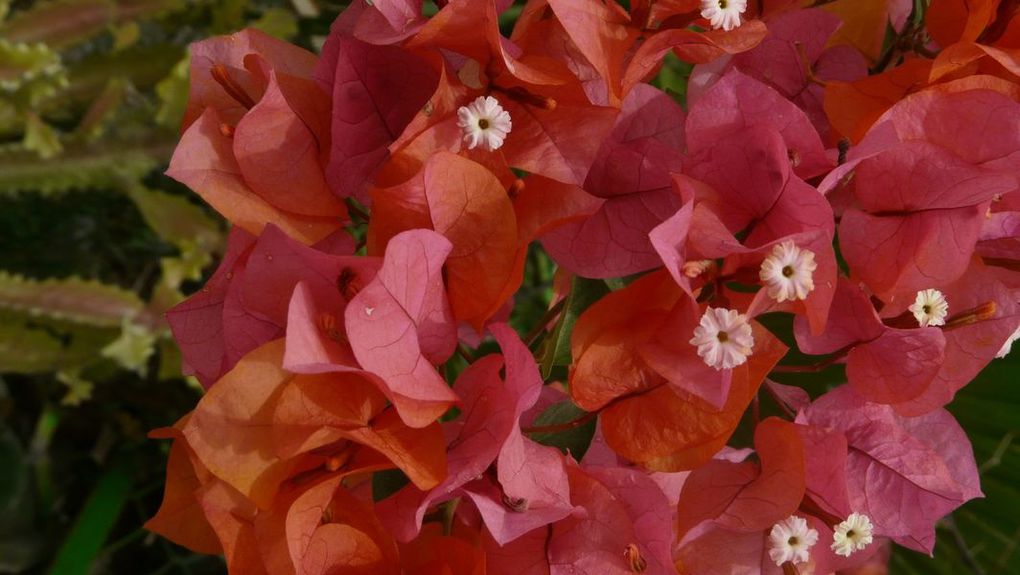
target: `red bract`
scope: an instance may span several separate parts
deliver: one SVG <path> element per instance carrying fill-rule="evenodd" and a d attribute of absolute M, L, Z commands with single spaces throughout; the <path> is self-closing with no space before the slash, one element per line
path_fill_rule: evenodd
<path fill-rule="evenodd" d="M 250 351 L 272 339 L 280 337 L 287 324 L 287 305 L 295 286 L 300 282 L 309 282 L 309 288 L 320 294 L 341 293 L 332 307 L 342 311 L 348 298 L 376 274 L 379 264 L 377 259 L 348 257 L 353 250 L 349 237 L 340 232 L 341 237 L 328 237 L 319 244 L 323 249 L 312 248 L 294 240 L 274 226 L 269 226 L 258 239 L 240 229 L 232 230 L 224 259 L 204 289 L 166 313 L 168 322 L 180 343 L 185 363 L 207 388 Z M 339 286 L 341 277 L 345 277 L 346 287 Z"/>
<path fill-rule="evenodd" d="M 282 370 L 283 341 L 276 340 L 255 350 L 217 383 L 203 399 L 182 429 L 184 437 L 207 469 L 257 505 L 267 508 L 283 481 L 301 468 L 317 461 L 324 465 L 328 457 L 311 455 L 313 450 L 346 440 L 373 447 L 410 466 L 406 471 L 425 485 L 434 484 L 444 473 L 441 450 L 436 454 L 439 427 L 433 424 L 426 432 L 412 433 L 388 416 L 384 416 L 385 400 L 368 377 L 356 375 L 295 376 Z M 348 386 L 342 394 L 335 386 Z M 234 445 L 236 449 L 224 449 L 224 445 Z"/>
<path fill-rule="evenodd" d="M 855 171 L 854 194 L 859 206 L 845 212 L 840 225 L 840 245 L 844 256 L 860 278 L 880 297 L 886 301 L 912 297 L 918 290 L 950 284 L 963 273 L 976 244 L 985 215 L 994 196 L 1015 190 L 1017 180 L 969 164 L 939 146 L 918 142 L 902 144 L 862 162 Z"/>
<path fill-rule="evenodd" d="M 931 554 L 934 543 L 934 522 L 970 499 L 982 496 L 975 462 L 966 435 L 949 413 L 941 409 L 913 419 L 897 416 L 891 408 L 865 402 L 848 387 L 841 387 L 818 399 L 803 414 L 804 422 L 844 432 L 850 447 L 846 469 L 851 508 L 870 515 L 875 525 L 877 534 L 891 537 L 896 543 Z"/>
<path fill-rule="evenodd" d="M 399 430 L 383 413 L 369 430 L 364 420 L 372 416 L 371 402 L 381 408 L 382 403 L 371 398 L 370 387 L 357 387 L 357 380 L 349 380 L 345 398 L 335 393 L 335 385 L 344 383 L 339 378 L 328 381 L 297 377 L 272 394 L 278 404 L 274 414 L 271 403 L 263 403 L 251 419 L 235 412 L 242 405 L 255 408 L 278 376 L 270 372 L 281 354 L 277 343 L 254 352 L 215 388 L 194 413 L 177 424 L 180 429 L 165 430 L 157 436 L 175 438 L 167 495 L 159 514 L 146 526 L 181 544 L 209 552 L 224 551 L 230 570 L 245 573 L 290 573 L 308 575 L 343 569 L 351 573 L 396 573 L 396 548 L 391 537 L 382 530 L 369 505 L 339 485 L 347 476 L 392 466 L 380 452 L 335 440 L 344 437 L 373 444 L 391 455 L 414 452 L 412 468 L 434 453 L 427 436 L 418 432 L 414 439 Z M 305 431 L 294 425 L 314 428 L 301 449 L 332 441 L 333 449 L 306 450 L 301 458 L 291 458 L 285 463 L 272 453 L 288 452 L 288 442 Z M 245 451 L 218 458 L 212 469 L 204 465 L 217 448 L 211 444 L 209 431 L 228 442 L 242 434 Z M 300 425 L 289 418 L 295 398 L 305 407 Z M 257 433 L 243 434 L 238 426 L 260 429 Z M 218 393 L 239 399 L 234 406 L 228 402 Z M 252 385 L 255 389 L 236 388 L 239 382 Z M 429 482 L 426 476 L 412 470 L 412 475 Z M 262 497 L 266 490 L 275 491 L 269 500 Z M 262 501 L 262 507 L 247 497 L 246 493 Z M 291 390 L 302 388 L 299 399 Z M 289 477 L 279 482 L 281 471 Z M 357 406 L 359 394 L 365 402 Z"/>
<path fill-rule="evenodd" d="M 246 31 L 229 38 L 215 38 L 196 45 L 192 66 L 192 96 L 185 119 L 186 130 L 166 173 L 193 189 L 229 220 L 256 236 L 268 222 L 275 224 L 300 241 L 311 244 L 337 230 L 346 216 L 346 209 L 327 189 L 322 169 L 330 137 L 328 119 L 330 114 L 327 95 L 316 87 L 311 77 L 314 55 L 254 31 Z M 290 151 L 286 159 L 276 152 L 283 147 Z"/>
<path fill-rule="evenodd" d="M 831 140 L 829 123 L 823 108 L 824 82 L 832 80 L 851 82 L 867 75 L 867 61 L 858 51 L 847 45 L 827 46 L 827 41 L 842 24 L 838 17 L 820 9 L 786 11 L 768 21 L 769 33 L 759 45 L 750 51 L 735 55 L 731 58 L 722 58 L 709 65 L 695 67 L 689 88 L 692 99 L 699 99 L 704 90 L 729 69 L 734 68 L 770 86 L 804 111 L 822 138 Z"/>
<path fill-rule="evenodd" d="M 232 573 L 479 575 L 848 573 L 885 564 L 890 541 L 930 553 L 936 520 L 982 493 L 968 439 L 943 407 L 1020 334 L 1020 136 L 1016 57 L 1004 46 L 1020 37 L 1006 3 L 942 1 L 928 13 L 931 33 L 945 48 L 936 58 L 906 0 L 839 0 L 808 11 L 800 0 L 706 4 L 697 0 L 631 1 L 529 0 L 506 37 L 507 0 L 449 0 L 428 18 L 420 0 L 355 1 L 334 23 L 320 59 L 253 32 L 207 41 L 193 49 L 192 99 L 170 174 L 191 186 L 235 224 L 223 261 L 204 289 L 167 314 L 188 368 L 209 389 L 194 411 L 160 436 L 174 438 L 164 505 L 148 527 L 199 551 L 224 553 Z M 826 371 L 845 364 L 846 382 L 813 401 L 805 388 L 771 381 L 770 373 Z M 696 67 L 685 83 L 669 53 Z M 897 35 L 880 53 L 889 23 Z M 782 365 L 792 339 L 799 349 Z"/>
<path fill-rule="evenodd" d="M 533 575 L 557 573 L 610 574 L 621 575 L 638 572 L 661 574 L 675 572 L 672 565 L 670 528 L 671 516 L 669 503 L 664 493 L 648 475 L 637 470 L 612 467 L 579 467 L 571 464 L 568 468 L 570 483 L 571 502 L 577 506 L 571 515 L 547 527 L 532 531 L 509 543 L 501 546 L 487 535 L 485 539 L 489 573 L 510 575 L 522 573 Z"/>
<path fill-rule="evenodd" d="M 364 203 L 369 203 L 370 180 L 389 155 L 389 146 L 419 112 L 436 88 L 439 77 L 429 60 L 396 46 L 376 46 L 335 32 L 323 48 L 323 55 L 316 70 L 316 80 L 333 98 L 331 127 L 334 135 L 325 172 L 334 193 L 341 197 L 353 196 Z"/>
<path fill-rule="evenodd" d="M 748 531 L 762 531 L 792 514 L 799 506 L 805 490 L 804 447 L 799 438 L 797 426 L 777 419 L 767 419 L 757 426 L 755 432 L 755 447 L 760 463 L 713 460 L 690 474 L 685 483 L 679 498 L 677 537 L 682 540 L 686 533 L 704 521 L 710 521 L 725 528 Z"/>
<path fill-rule="evenodd" d="M 698 201 L 693 213 L 684 258 L 689 260 L 725 258 L 717 275 L 739 281 L 757 281 L 757 270 L 774 246 L 789 241 L 813 253 L 818 268 L 812 273 L 814 288 L 804 299 L 778 305 L 762 288 L 747 305 L 753 315 L 776 309 L 790 310 L 808 315 L 813 332 L 820 332 L 825 324 L 835 286 L 836 263 L 831 244 L 833 229 L 831 208 L 816 191 L 792 173 L 789 153 L 782 135 L 765 124 L 735 132 L 719 140 L 714 147 L 703 150 L 690 160 L 689 178 L 677 178 L 681 193 Z M 671 260 L 670 248 L 663 244 L 660 248 Z M 743 241 L 737 241 L 735 234 L 745 235 Z M 729 297 L 742 298 L 737 292 Z M 679 279 L 681 286 L 688 280 Z"/>
<path fill-rule="evenodd" d="M 442 279 L 442 266 L 452 248 L 451 244 L 439 235 L 424 231 L 412 231 L 395 236 L 387 247 L 383 264 L 374 280 L 353 297 L 344 314 L 347 332 L 354 355 L 363 368 L 378 375 L 385 384 L 384 391 L 404 420 L 413 427 L 427 426 L 445 412 L 457 399 L 432 365 L 449 359 L 456 345 L 456 335 Z"/>
<path fill-rule="evenodd" d="M 648 238 L 649 232 L 679 206 L 679 200 L 671 187 L 670 172 L 680 170 L 680 153 L 684 147 L 684 113 L 668 95 L 648 86 L 638 86 L 625 100 L 616 124 L 600 148 L 584 186 L 584 193 L 579 190 L 558 194 L 555 200 L 562 204 L 537 206 L 540 211 L 534 216 L 543 219 L 552 229 L 541 237 L 543 246 L 559 264 L 574 273 L 587 277 L 612 277 L 628 275 L 655 267 L 659 263 Z M 585 193 L 595 196 L 576 212 L 566 205 L 576 195 Z"/>
<path fill-rule="evenodd" d="M 276 337 L 279 327 L 252 317 L 244 329 L 234 325 L 227 326 L 231 309 L 238 307 L 237 298 L 230 295 L 239 293 L 239 286 L 231 289 L 235 275 L 242 274 L 256 238 L 240 228 L 234 228 L 228 237 L 227 248 L 220 265 L 203 289 L 167 312 L 167 320 L 183 356 L 184 371 L 197 377 L 204 387 L 208 387 L 233 366 L 239 358 L 262 342 Z M 256 334 L 254 346 L 233 343 L 251 334 Z"/>
<path fill-rule="evenodd" d="M 846 279 L 840 280 L 826 332 L 820 337 L 811 336 L 798 323 L 797 336 L 800 349 L 809 354 L 820 355 L 841 352 L 847 353 L 847 377 L 852 387 L 865 398 L 878 403 L 898 405 L 915 399 L 924 394 L 945 361 L 946 338 L 938 327 L 920 327 L 913 329 L 900 329 L 888 327 L 883 324 L 865 293 Z"/>
<path fill-rule="evenodd" d="M 380 253 L 395 234 L 405 230 L 424 227 L 433 229 L 447 238 L 454 245 L 446 264 L 448 289 L 454 317 L 479 329 L 518 288 L 523 270 L 524 249 L 518 236 L 512 205 L 503 187 L 493 174 L 477 163 L 448 153 L 438 153 L 431 158 L 413 178 L 398 186 L 373 190 L 374 213 L 369 230 L 369 253 Z"/>
<path fill-rule="evenodd" d="M 821 140 L 805 114 L 776 91 L 761 83 L 735 70 L 728 73 L 701 96 L 691 109 L 687 125 L 689 152 L 693 155 L 710 149 L 714 141 L 727 135 L 740 133 L 753 126 L 767 126 L 780 133 L 785 144 L 788 158 L 793 171 L 802 178 L 810 178 L 822 174 L 832 168 L 832 162 L 827 158 Z"/>
<path fill-rule="evenodd" d="M 571 511 L 564 457 L 554 449 L 536 444 L 522 435 L 518 426 L 521 415 L 537 402 L 542 385 L 534 361 L 513 332 L 504 325 L 494 325 L 491 329 L 502 347 L 503 355 L 491 355 L 478 360 L 460 375 L 454 389 L 462 399 L 462 416 L 444 425 L 448 440 L 450 474 L 444 482 L 428 492 L 409 486 L 379 504 L 379 513 L 400 540 L 411 540 L 418 532 L 427 508 L 459 494 L 465 495 L 473 501 L 493 536 L 501 543 L 506 543 L 535 528 L 563 518 Z M 500 377 L 500 370 L 505 370 L 505 380 Z"/>

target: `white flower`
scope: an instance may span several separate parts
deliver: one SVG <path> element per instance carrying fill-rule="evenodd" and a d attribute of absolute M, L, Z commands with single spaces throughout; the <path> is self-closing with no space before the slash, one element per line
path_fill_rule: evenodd
<path fill-rule="evenodd" d="M 772 528 L 769 535 L 769 555 L 778 567 L 786 562 L 803 563 L 809 561 L 809 550 L 817 541 L 819 536 L 817 531 L 809 528 L 807 522 L 803 517 L 791 516 L 786 519 L 775 524 Z"/>
<path fill-rule="evenodd" d="M 751 354 L 754 343 L 751 327 L 746 316 L 734 310 L 708 307 L 694 331 L 694 337 L 690 340 L 691 344 L 697 346 L 697 353 L 710 366 L 716 369 L 730 369 L 746 362 L 747 357 Z"/>
<path fill-rule="evenodd" d="M 831 549 L 837 554 L 848 558 L 852 553 L 863 549 L 872 543 L 873 526 L 868 516 L 855 512 L 850 514 L 848 518 L 835 527 Z"/>
<path fill-rule="evenodd" d="M 458 125 L 464 132 L 463 140 L 470 150 L 479 147 L 488 151 L 493 151 L 501 147 L 512 127 L 510 114 L 502 108 L 497 100 L 491 96 L 480 96 L 471 103 L 458 109 Z"/>
<path fill-rule="evenodd" d="M 799 248 L 791 241 L 787 240 L 773 247 L 772 252 L 762 263 L 759 274 L 760 279 L 765 285 L 768 295 L 779 302 L 805 299 L 808 294 L 814 289 L 813 272 L 818 268 L 814 258 L 814 253 L 809 250 Z"/>
<path fill-rule="evenodd" d="M 747 0 L 701 0 L 701 16 L 709 20 L 713 29 L 717 29 L 721 28 L 727 32 L 741 25 L 741 19 L 740 15 L 745 12 L 747 5 Z"/>
<path fill-rule="evenodd" d="M 946 317 L 948 313 L 948 303 L 940 290 L 932 289 L 926 289 L 918 292 L 914 303 L 909 306 L 909 311 L 911 311 L 921 327 L 944 325 Z"/>
<path fill-rule="evenodd" d="M 1020 325 L 1017 328 L 1005 342 L 998 352 L 995 357 L 998 358 L 1003 358 L 1007 356 L 1010 352 L 1013 344 L 1017 339 L 1020 339 Z"/>

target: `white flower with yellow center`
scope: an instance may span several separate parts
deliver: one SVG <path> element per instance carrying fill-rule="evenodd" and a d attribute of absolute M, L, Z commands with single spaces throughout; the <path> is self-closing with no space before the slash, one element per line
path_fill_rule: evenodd
<path fill-rule="evenodd" d="M 791 241 L 787 240 L 773 247 L 771 254 L 762 262 L 759 275 L 767 290 L 768 295 L 779 302 L 790 300 L 803 300 L 814 289 L 813 272 L 818 268 L 814 258 L 814 253 L 809 250 L 799 248 Z"/>
<path fill-rule="evenodd" d="M 470 150 L 480 146 L 483 150 L 493 151 L 501 147 L 506 137 L 510 133 L 512 126 L 510 114 L 502 108 L 498 101 L 492 96 L 480 96 L 471 103 L 458 109 L 458 120 L 457 124 L 463 131 L 463 140 Z"/>
<path fill-rule="evenodd" d="M 949 308 L 948 303 L 943 294 L 939 290 L 933 289 L 927 289 L 918 291 L 914 303 L 910 305 L 908 309 L 914 316 L 921 327 L 944 325 Z"/>
<path fill-rule="evenodd" d="M 854 512 L 844 521 L 837 525 L 834 529 L 833 542 L 830 548 L 838 555 L 848 557 L 855 551 L 860 551 L 873 542 L 873 526 L 868 516 Z"/>
<path fill-rule="evenodd" d="M 778 567 L 787 562 L 796 563 L 806 563 L 809 559 L 809 549 L 816 544 L 819 536 L 817 531 L 808 527 L 806 519 L 796 516 L 791 516 L 786 519 L 775 524 L 769 534 L 769 555 Z"/>
<path fill-rule="evenodd" d="M 741 26 L 741 15 L 746 11 L 747 5 L 747 0 L 701 0 L 701 16 L 709 20 L 713 29 L 723 28 L 726 32 Z"/>
<path fill-rule="evenodd" d="M 689 342 L 696 347 L 698 355 L 710 366 L 718 370 L 729 369 L 745 363 L 752 350 L 754 343 L 751 326 L 746 316 L 734 310 L 708 307 L 694 331 L 694 336 Z"/>

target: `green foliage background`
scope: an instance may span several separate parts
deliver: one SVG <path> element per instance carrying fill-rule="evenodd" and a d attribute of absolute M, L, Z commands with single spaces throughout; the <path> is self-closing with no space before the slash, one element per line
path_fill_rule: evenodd
<path fill-rule="evenodd" d="M 145 438 L 149 430 L 171 424 L 195 405 L 201 390 L 180 373 L 180 360 L 161 313 L 201 286 L 223 248 L 225 225 L 189 192 L 161 174 L 174 147 L 187 93 L 186 45 L 201 38 L 253 26 L 315 50 L 344 3 L 319 0 L 0 0 L 0 573 L 90 574 L 94 573 L 171 574 L 224 573 L 221 558 L 194 555 L 141 529 L 142 523 L 155 512 L 161 499 L 168 444 Z M 893 573 L 1020 573 L 1020 369 L 1020 352 L 993 364 L 950 407 L 973 439 L 987 499 L 972 502 L 940 523 L 936 560 L 897 550 L 890 565 Z M 569 332 L 578 314 L 595 299 L 623 284 L 577 280 L 557 327 L 543 337 L 533 337 L 545 376 L 561 374 L 569 358 Z M 533 250 L 513 324 L 524 334 L 540 323 L 548 304 L 554 266 L 539 250 Z M 683 103 L 689 67 L 671 58 L 655 82 Z M 798 382 L 816 395 L 842 376 L 838 368 Z M 591 425 L 545 441 L 586 443 Z M 576 418 L 574 412 L 549 415 L 549 423 Z M 503 22 L 509 28 L 518 11 L 510 10 Z"/>

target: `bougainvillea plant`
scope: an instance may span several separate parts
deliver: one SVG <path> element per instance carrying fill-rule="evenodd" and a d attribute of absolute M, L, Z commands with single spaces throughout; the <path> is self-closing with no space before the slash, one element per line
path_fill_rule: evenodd
<path fill-rule="evenodd" d="M 1013 0 L 878 1 L 719 0 L 528 0 L 508 35 L 499 27 L 506 0 L 448 0 L 424 13 L 421 0 L 359 0 L 340 14 L 319 56 L 251 30 L 192 46 L 190 103 L 168 175 L 187 185 L 233 224 L 223 262 L 202 290 L 167 314 L 187 368 L 208 389 L 192 413 L 153 436 L 173 439 L 164 503 L 148 528 L 195 551 L 225 554 L 231 574 L 822 574 L 879 568 L 893 544 L 931 554 L 938 520 L 982 492 L 970 442 L 944 406 L 990 362 L 1007 354 L 1020 331 L 1020 10 Z M 544 317 L 522 327 L 518 308 L 533 294 L 530 268 L 549 259 L 557 265 Z M 683 94 L 657 88 L 666 69 L 690 75 Z M 842 381 L 789 385 L 785 374 L 824 372 Z"/>

